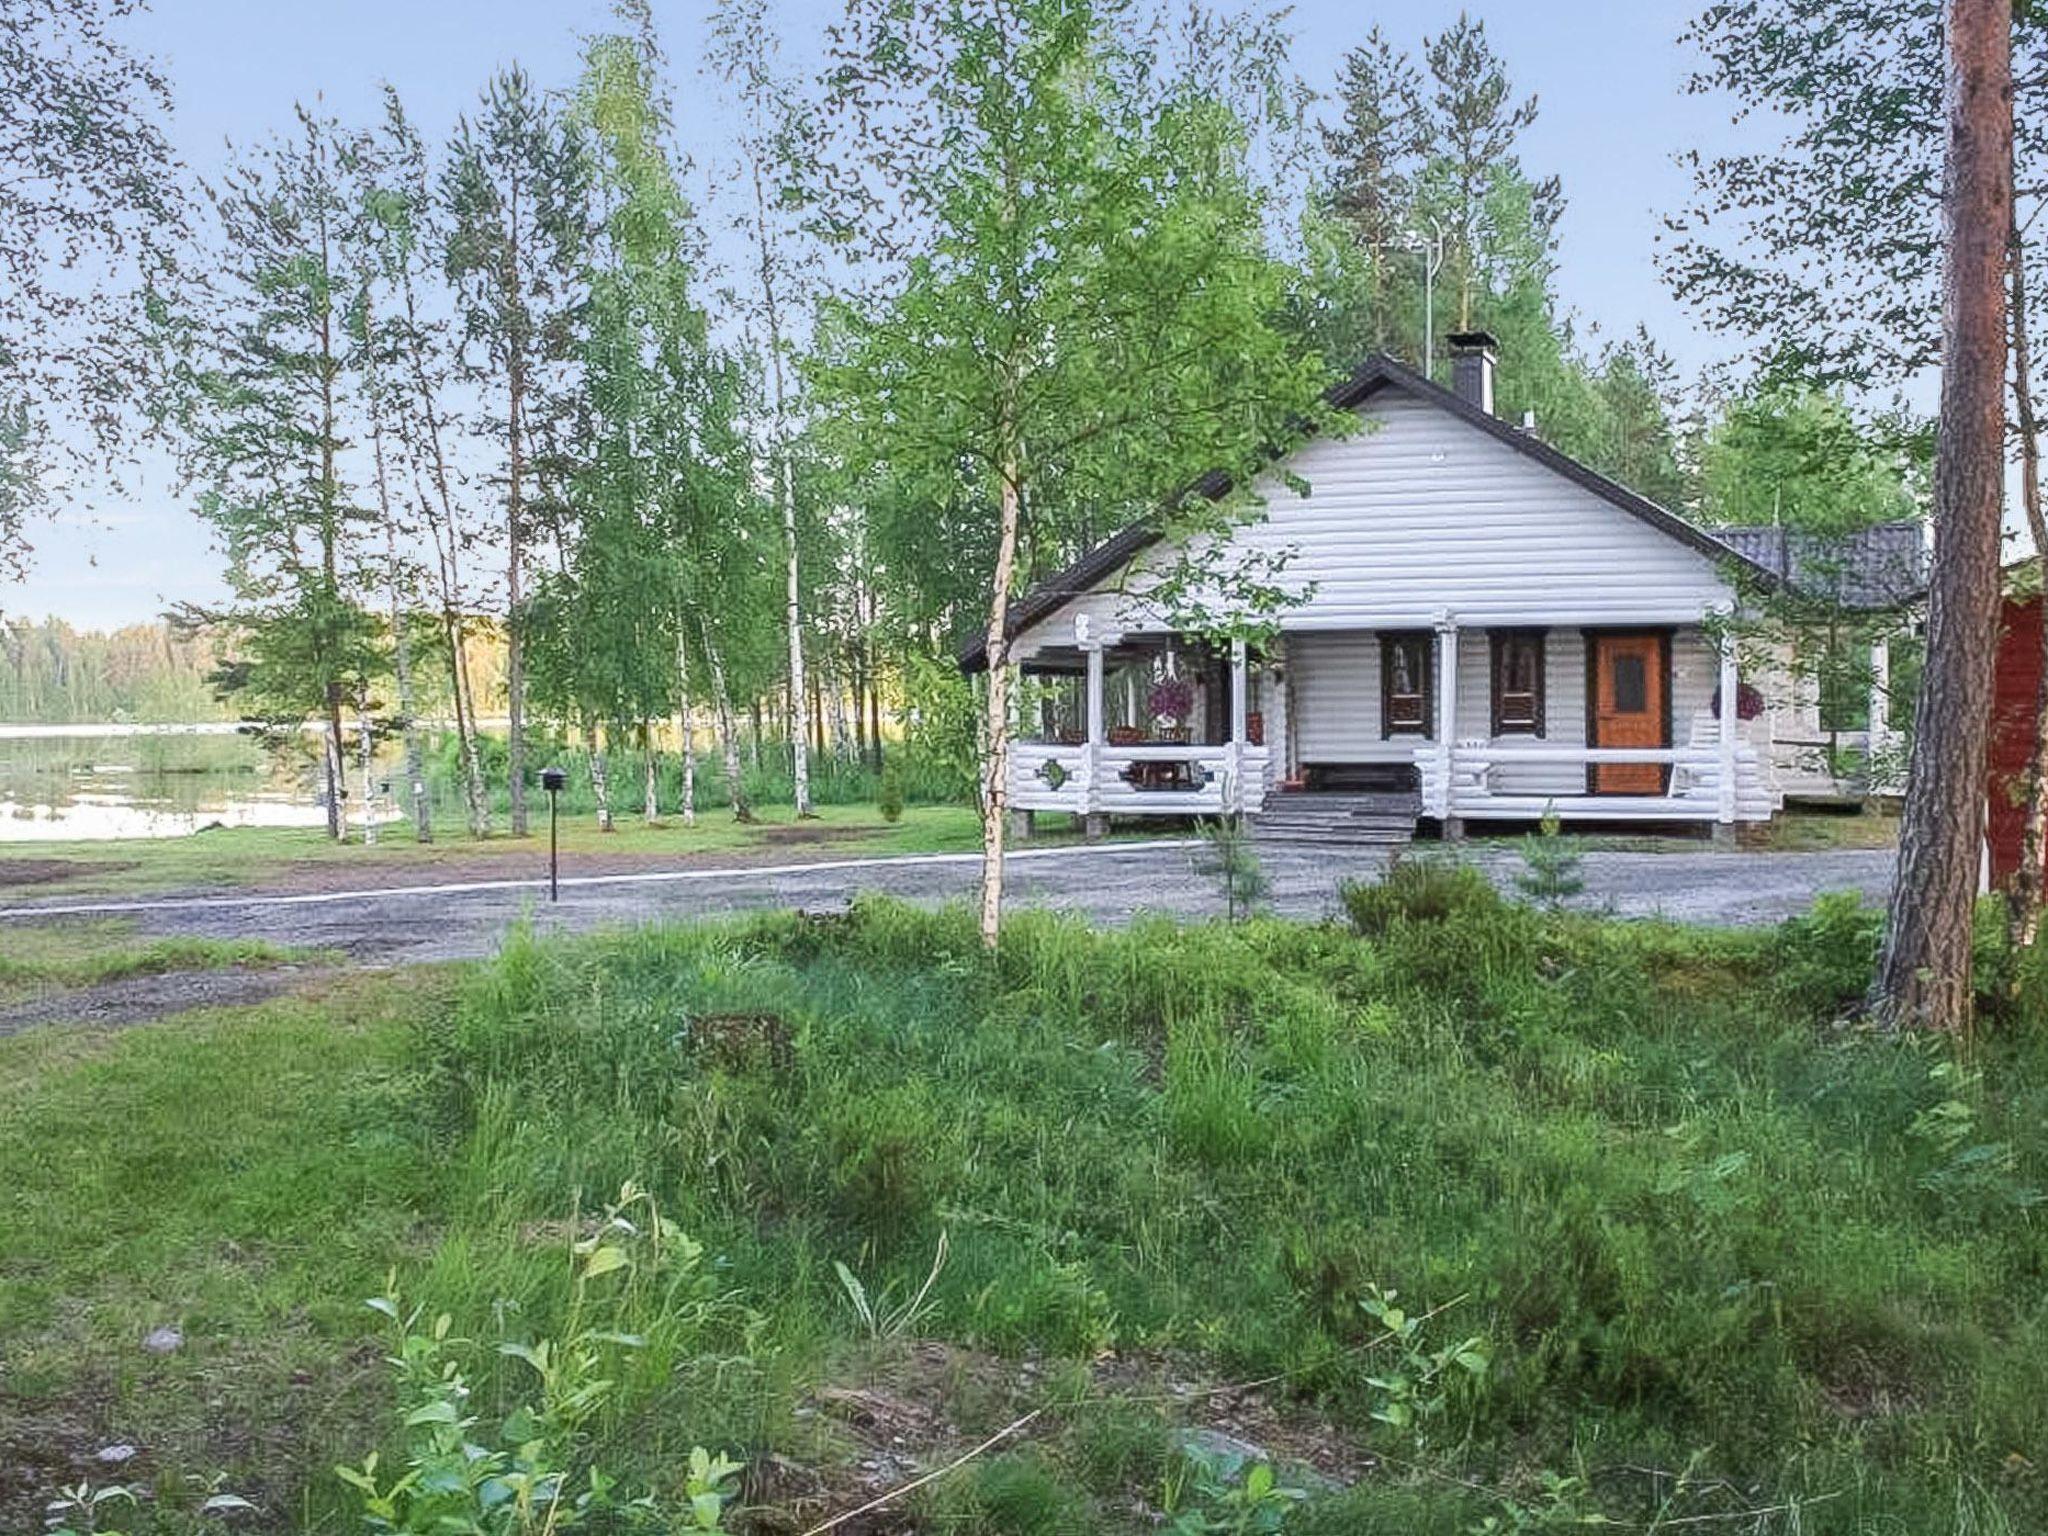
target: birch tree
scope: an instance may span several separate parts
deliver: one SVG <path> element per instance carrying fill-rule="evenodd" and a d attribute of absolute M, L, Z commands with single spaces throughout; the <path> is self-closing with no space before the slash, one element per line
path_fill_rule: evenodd
<path fill-rule="evenodd" d="M 532 521 L 534 416 L 566 349 L 565 325 L 584 239 L 587 159 L 556 105 L 515 65 L 492 77 L 476 114 L 459 122 L 441 188 L 449 224 L 446 258 L 448 274 L 461 286 L 466 341 L 476 348 L 471 374 L 503 408 L 490 424 L 503 452 L 505 613 L 507 629 L 508 782 L 511 833 L 522 838 L 528 831 L 525 755 L 525 588 Z"/>
<path fill-rule="evenodd" d="M 801 219 L 810 145 L 819 128 L 812 110 L 775 66 L 773 33 L 762 0 L 723 0 L 714 17 L 710 63 L 732 92 L 739 160 L 737 230 L 746 242 L 747 256 L 740 289 L 742 305 L 763 357 L 768 393 L 767 467 L 782 538 L 784 619 L 787 641 L 788 724 L 795 815 L 812 816 L 808 744 L 804 715 L 807 692 L 801 547 L 792 402 L 792 316 L 809 313 L 816 299 L 817 258 Z"/>
<path fill-rule="evenodd" d="M 1134 11 L 1123 4 L 961 3 L 930 11 L 855 0 L 833 72 L 839 152 L 865 189 L 903 200 L 891 232 L 852 218 L 839 227 L 894 261 L 878 307 L 835 306 L 817 375 L 847 458 L 900 481 L 911 500 L 973 508 L 962 545 L 929 549 L 929 559 L 982 571 L 987 681 L 984 697 L 982 938 L 994 946 L 1000 930 L 1010 731 L 1010 601 L 1030 557 L 1058 549 L 1084 517 L 1139 504 L 1207 469 L 1239 471 L 1313 409 L 1324 375 L 1277 324 L 1286 278 L 1261 245 L 1262 199 L 1241 173 L 1244 129 L 1226 110 L 1155 75 Z M 1171 509 L 1189 524 L 1216 513 L 1206 500 Z"/>
<path fill-rule="evenodd" d="M 189 227 L 185 183 L 165 132 L 170 89 L 153 63 L 126 46 L 120 23 L 140 7 L 135 0 L 41 0 L 0 6 L 0 578 L 19 574 L 28 561 L 28 522 L 52 506 L 54 461 L 67 459 L 90 480 L 102 477 L 130 423 L 128 409 L 141 379 L 127 316 L 138 288 L 172 276 L 169 261 Z"/>
<path fill-rule="evenodd" d="M 374 149 L 379 175 L 369 201 L 379 275 L 390 295 L 384 326 L 388 339 L 389 392 L 371 397 L 390 406 L 389 431 L 400 450 L 402 484 L 433 556 L 431 572 L 470 836 L 483 839 L 491 832 L 491 809 L 481 761 L 475 700 L 469 669 L 469 586 L 465 573 L 469 555 L 482 539 L 475 516 L 462 498 L 448 443 L 457 419 L 449 388 L 453 362 L 449 320 L 439 299 L 446 234 L 434 195 L 426 147 L 393 88 L 385 87 L 384 116 Z"/>

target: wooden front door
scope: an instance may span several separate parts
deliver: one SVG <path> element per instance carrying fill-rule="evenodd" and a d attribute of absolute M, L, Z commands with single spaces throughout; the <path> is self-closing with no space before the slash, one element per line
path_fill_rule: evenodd
<path fill-rule="evenodd" d="M 1589 702 L 1590 746 L 1605 748 L 1665 748 L 1671 746 L 1668 695 L 1668 636 L 1661 632 L 1594 634 L 1589 641 Z M 1668 781 L 1668 766 L 1660 764 L 1592 764 L 1588 777 L 1588 791 L 1595 794 L 1662 795 Z"/>

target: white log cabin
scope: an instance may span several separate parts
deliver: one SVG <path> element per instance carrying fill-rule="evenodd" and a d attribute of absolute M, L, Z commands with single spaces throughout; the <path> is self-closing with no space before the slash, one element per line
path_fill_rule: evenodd
<path fill-rule="evenodd" d="M 1030 680 L 1006 778 L 1012 813 L 1070 812 L 1097 833 L 1112 816 L 1292 815 L 1373 795 L 1377 814 L 1433 823 L 1450 837 L 1481 821 L 1690 822 L 1721 830 L 1771 818 L 1782 805 L 1767 717 L 1739 720 L 1740 666 L 1722 625 L 1746 584 L 1779 580 L 1768 563 L 1598 474 L 1493 413 L 1494 343 L 1481 333 L 1452 338 L 1455 388 L 1445 389 L 1391 359 L 1373 358 L 1329 397 L 1360 418 L 1358 431 L 1309 438 L 1260 478 L 1261 514 L 1230 532 L 1231 554 L 1287 558 L 1281 580 L 1293 590 L 1274 641 L 1254 654 L 1175 633 L 1146 593 L 1184 554 L 1147 525 L 1127 530 L 1021 597 L 1013 607 L 1010 658 Z M 969 671 L 987 665 L 979 645 L 961 657 Z"/>

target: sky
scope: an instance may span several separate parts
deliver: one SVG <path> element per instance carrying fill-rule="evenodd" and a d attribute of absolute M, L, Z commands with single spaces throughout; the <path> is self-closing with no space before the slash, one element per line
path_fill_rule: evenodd
<path fill-rule="evenodd" d="M 1340 59 L 1374 23 L 1412 52 L 1466 9 L 1481 17 L 1521 91 L 1537 94 L 1541 112 L 1523 140 L 1522 164 L 1533 175 L 1561 175 L 1568 206 L 1560 229 L 1559 292 L 1591 337 L 1624 336 L 1643 323 L 1688 374 L 1724 358 L 1728 349 L 1707 335 L 1663 287 L 1653 260 L 1660 220 L 1684 204 L 1690 184 L 1675 155 L 1732 143 L 1727 106 L 1684 91 L 1695 57 L 1677 41 L 1699 0 L 1362 0 L 1299 0 L 1291 14 L 1297 66 L 1317 90 L 1330 88 Z M 130 26 L 130 39 L 164 65 L 175 93 L 172 139 L 191 169 L 204 176 L 224 165 L 228 141 L 249 142 L 290 123 L 295 102 L 318 99 L 343 120 L 374 121 L 381 81 L 392 81 L 430 141 L 453 122 L 495 67 L 517 60 L 545 85 L 572 81 L 580 36 L 604 26 L 609 9 L 597 0 L 353 0 L 342 6 L 304 0 L 158 0 Z M 130 495 L 33 530 L 37 556 L 26 582 L 0 585 L 0 615 L 60 616 L 82 627 L 106 627 L 153 618 L 172 602 L 220 597 L 219 563 L 187 502 L 159 467 Z M 694 78 L 707 0 L 652 0 L 678 80 L 678 131 L 685 145 L 717 135 L 715 93 Z M 792 64 L 814 58 L 840 0 L 770 0 Z"/>

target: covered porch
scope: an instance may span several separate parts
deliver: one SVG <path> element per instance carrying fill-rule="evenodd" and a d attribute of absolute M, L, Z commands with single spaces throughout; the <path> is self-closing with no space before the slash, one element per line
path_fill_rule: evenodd
<path fill-rule="evenodd" d="M 1196 638 L 1165 633 L 1092 632 L 1088 616 L 1074 619 L 1072 644 L 1044 645 L 1021 663 L 1007 785 L 1009 810 L 1026 824 L 1039 812 L 1069 813 L 1098 834 L 1113 816 L 1207 816 L 1256 814 L 1271 787 L 1271 760 L 1259 673 L 1242 641 L 1220 646 Z"/>
<path fill-rule="evenodd" d="M 1428 627 L 1291 631 L 1261 654 L 1164 633 L 1091 632 L 1087 616 L 1073 619 L 1073 641 L 1041 642 L 1021 663 L 1027 676 L 1008 773 L 1009 806 L 1025 820 L 1040 810 L 1073 814 L 1098 833 L 1111 817 L 1253 815 L 1284 802 L 1292 819 L 1305 806 L 1381 789 L 1411 797 L 1417 815 L 1456 837 L 1467 823 L 1532 821 L 1549 814 L 1577 822 L 1686 822 L 1717 827 L 1770 819 L 1782 802 L 1771 769 L 1768 720 L 1740 719 L 1745 694 L 1735 647 L 1704 620 L 1663 624 L 1466 626 L 1447 614 Z"/>

